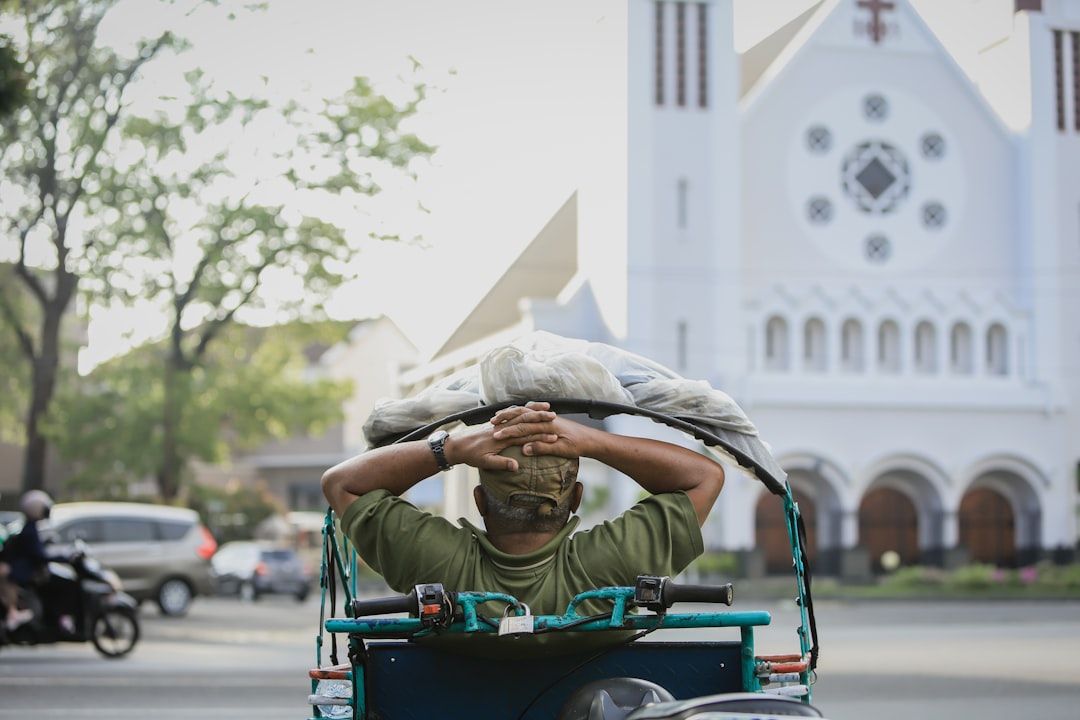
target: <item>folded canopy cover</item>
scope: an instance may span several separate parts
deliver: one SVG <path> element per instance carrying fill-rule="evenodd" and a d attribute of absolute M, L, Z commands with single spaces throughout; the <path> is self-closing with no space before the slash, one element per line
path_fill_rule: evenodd
<path fill-rule="evenodd" d="M 646 411 L 687 423 L 706 432 L 705 445 L 710 452 L 723 454 L 775 489 L 784 485 L 786 475 L 758 434 L 757 429 L 732 397 L 701 380 L 690 380 L 649 359 L 603 343 L 568 338 L 537 330 L 485 354 L 478 363 L 440 380 L 411 398 L 379 400 L 362 428 L 370 447 L 382 445 L 416 429 L 479 407 L 542 400 L 571 399 L 596 401 Z"/>

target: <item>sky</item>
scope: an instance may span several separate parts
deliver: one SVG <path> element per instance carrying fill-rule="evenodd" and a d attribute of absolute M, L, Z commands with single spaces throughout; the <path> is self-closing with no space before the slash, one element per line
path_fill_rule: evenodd
<path fill-rule="evenodd" d="M 432 89 L 412 129 L 440 149 L 422 170 L 416 188 L 389 194 L 375 210 L 407 234 L 423 235 L 423 246 L 379 245 L 365 248 L 358 257 L 361 279 L 342 291 L 330 309 L 337 317 L 358 318 L 388 313 L 423 352 L 433 351 L 574 189 L 593 144 L 605 141 L 605 129 L 623 121 L 619 108 L 604 91 L 604 79 L 617 76 L 624 52 L 625 28 L 617 12 L 623 0 L 269 0 L 269 11 L 232 22 L 212 22 L 215 10 L 204 8 L 190 17 L 162 15 L 158 4 L 129 0 L 111 28 L 116 37 L 167 25 L 196 44 L 185 60 L 238 87 L 267 75 L 280 93 L 309 98 L 335 94 L 354 75 L 370 76 L 379 90 L 392 96 L 418 79 Z M 735 0 L 736 50 L 744 50 L 808 7 L 813 0 Z M 87 369 L 157 325 L 133 311 L 92 318 L 89 347 L 79 361 Z M 1005 0 L 923 0 L 913 3 L 962 55 L 973 50 L 972 22 L 958 20 Z M 165 65 L 143 91 L 158 94 L 180 79 L 178 68 Z M 428 212 L 416 212 L 418 197 Z"/>

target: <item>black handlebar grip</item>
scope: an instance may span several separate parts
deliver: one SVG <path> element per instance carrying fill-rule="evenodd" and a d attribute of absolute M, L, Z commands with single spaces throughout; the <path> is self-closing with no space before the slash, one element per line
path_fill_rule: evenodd
<path fill-rule="evenodd" d="M 733 602 L 733 585 L 729 583 L 722 585 L 678 585 L 669 581 L 663 589 L 663 605 L 670 608 L 676 602 L 720 603 L 730 606 Z"/>
<path fill-rule="evenodd" d="M 368 600 L 353 599 L 352 604 L 353 617 L 359 617 L 403 612 L 414 613 L 417 609 L 417 603 L 415 591 L 405 595 L 382 598 L 366 599 Z"/>

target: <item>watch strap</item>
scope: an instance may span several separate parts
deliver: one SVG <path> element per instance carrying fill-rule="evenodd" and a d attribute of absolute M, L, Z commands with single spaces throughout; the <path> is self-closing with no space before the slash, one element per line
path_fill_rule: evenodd
<path fill-rule="evenodd" d="M 428 443 L 430 448 L 441 471 L 446 471 L 451 469 L 452 465 L 449 464 L 445 455 L 444 445 L 449 435 L 446 431 L 439 431 L 428 437 Z"/>

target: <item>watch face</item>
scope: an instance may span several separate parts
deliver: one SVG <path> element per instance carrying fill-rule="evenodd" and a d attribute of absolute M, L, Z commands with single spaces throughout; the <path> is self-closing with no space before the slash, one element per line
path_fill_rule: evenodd
<path fill-rule="evenodd" d="M 903 91 L 879 87 L 848 87 L 826 96 L 808 112 L 791 139 L 788 155 L 788 192 L 792 209 L 807 238 L 832 260 L 851 268 L 896 270 L 917 267 L 932 261 L 950 240 L 964 211 L 964 186 L 958 142 L 942 118 L 920 99 Z"/>

